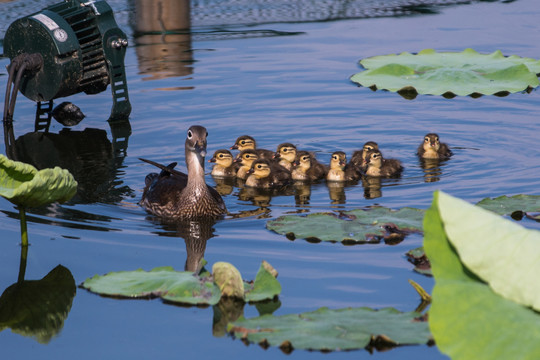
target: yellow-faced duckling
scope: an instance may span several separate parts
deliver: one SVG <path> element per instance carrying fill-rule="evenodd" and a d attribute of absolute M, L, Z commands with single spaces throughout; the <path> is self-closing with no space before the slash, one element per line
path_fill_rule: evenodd
<path fill-rule="evenodd" d="M 396 159 L 384 159 L 380 151 L 376 150 L 372 150 L 367 153 L 367 169 L 365 173 L 366 175 L 371 176 L 388 178 L 393 177 L 399 177 L 403 169 L 400 161 Z"/>
<path fill-rule="evenodd" d="M 249 187 L 262 188 L 271 188 L 285 185 L 290 182 L 291 177 L 290 173 L 286 169 L 280 170 L 271 164 L 271 162 L 265 159 L 260 159 L 253 162 L 251 168 L 248 172 L 249 176 L 247 178 L 245 185 Z"/>
<path fill-rule="evenodd" d="M 446 159 L 452 156 L 452 152 L 448 146 L 448 145 L 444 143 L 440 143 L 438 135 L 434 133 L 429 133 L 425 135 L 424 140 L 419 146 L 417 151 L 417 155 L 422 158 L 431 159 Z"/>
<path fill-rule="evenodd" d="M 145 186 L 140 204 L 145 210 L 160 217 L 180 219 L 211 218 L 217 218 L 223 216 L 227 211 L 223 200 L 217 191 L 205 183 L 204 174 L 204 158 L 206 154 L 207 138 L 208 133 L 205 127 L 195 125 L 189 128 L 185 144 L 185 158 L 188 171 L 188 175 L 174 170 L 175 162 L 168 167 L 157 164 L 163 170 L 161 174 L 151 173 L 145 178 Z"/>
<path fill-rule="evenodd" d="M 256 151 L 259 158 L 264 159 L 269 159 L 269 160 L 273 159 L 274 152 L 264 149 L 259 149 L 254 138 L 248 135 L 244 135 L 237 138 L 234 144 L 230 149 L 237 149 L 241 151 L 250 149 Z"/>
<path fill-rule="evenodd" d="M 330 162 L 330 168 L 325 178 L 329 181 L 337 181 L 341 182 L 348 181 L 354 181 L 360 179 L 360 173 L 356 170 L 354 166 L 347 164 L 347 160 L 346 155 L 343 151 L 337 151 L 332 154 Z"/>
<path fill-rule="evenodd" d="M 253 162 L 259 159 L 259 157 L 256 151 L 252 149 L 247 149 L 240 152 L 234 160 L 235 163 L 241 164 L 237 171 L 236 176 L 238 178 L 245 180 L 248 176 L 247 172 L 249 171 L 251 167 Z"/>
<path fill-rule="evenodd" d="M 292 172 L 293 162 L 296 160 L 297 150 L 296 146 L 290 143 L 282 143 L 277 147 L 277 151 L 274 155 L 274 158 L 279 160 L 279 164 L 288 170 Z"/>
<path fill-rule="evenodd" d="M 367 153 L 372 150 L 379 150 L 378 144 L 373 141 L 367 141 L 363 146 L 362 150 L 358 150 L 354 152 L 351 158 L 350 165 L 356 168 L 358 172 L 364 173 L 367 169 Z"/>
<path fill-rule="evenodd" d="M 325 178 L 327 173 L 327 169 L 324 165 L 317 161 L 314 155 L 309 152 L 305 151 L 297 151 L 297 157 L 293 165 L 294 165 L 293 169 L 291 173 L 294 180 L 305 181 L 315 181 L 320 180 Z"/>
<path fill-rule="evenodd" d="M 233 156 L 229 150 L 225 149 L 222 149 L 215 151 L 213 157 L 207 161 L 210 162 L 215 163 L 212 170 L 211 175 L 215 176 L 224 177 L 232 177 L 236 176 L 236 169 L 234 165 L 234 160 Z"/>

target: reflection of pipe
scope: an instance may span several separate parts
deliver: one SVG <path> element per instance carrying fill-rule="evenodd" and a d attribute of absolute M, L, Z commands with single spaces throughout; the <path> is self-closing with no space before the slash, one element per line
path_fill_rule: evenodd
<path fill-rule="evenodd" d="M 24 280 L 27 261 L 28 247 L 28 240 L 27 227 L 25 211 L 24 207 L 19 207 L 20 218 L 21 234 L 22 241 L 21 246 L 21 253 L 19 271 L 18 279 L 18 283 L 20 283 Z"/>
<path fill-rule="evenodd" d="M 190 0 L 135 0 L 135 33 L 136 51 L 139 62 L 139 69 L 142 74 L 152 74 L 151 80 L 174 76 L 184 76 L 192 74 L 192 70 L 188 65 L 192 62 L 190 26 Z"/>

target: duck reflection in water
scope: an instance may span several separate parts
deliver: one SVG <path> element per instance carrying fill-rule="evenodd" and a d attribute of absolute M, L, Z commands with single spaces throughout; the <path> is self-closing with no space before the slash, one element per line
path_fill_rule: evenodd
<path fill-rule="evenodd" d="M 363 177 L 362 179 L 362 183 L 364 190 L 364 197 L 367 199 L 373 199 L 377 198 L 382 197 L 381 182 L 381 178 L 379 177 Z"/>
<path fill-rule="evenodd" d="M 210 238 L 214 237 L 214 228 L 215 220 L 211 219 L 199 219 L 195 220 L 182 220 L 176 223 L 176 234 L 184 239 L 186 247 L 186 258 L 184 270 L 196 273 L 199 273 L 203 266 L 203 260 L 207 242 Z"/>
<path fill-rule="evenodd" d="M 423 170 L 424 174 L 424 182 L 436 182 L 440 180 L 440 176 L 442 175 L 441 162 L 445 162 L 438 159 L 432 159 L 420 158 L 419 161 L 420 165 Z"/>

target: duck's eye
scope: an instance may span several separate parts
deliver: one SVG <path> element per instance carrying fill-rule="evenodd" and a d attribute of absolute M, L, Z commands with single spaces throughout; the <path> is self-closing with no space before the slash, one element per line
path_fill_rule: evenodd
<path fill-rule="evenodd" d="M 240 141 L 241 146 L 242 145 L 245 145 L 246 141 L 245 143 L 245 140 L 244 140 Z"/>
<path fill-rule="evenodd" d="M 287 153 L 288 151 L 288 149 L 287 148 L 283 148 L 282 151 L 283 153 Z"/>
<path fill-rule="evenodd" d="M 426 137 L 425 140 L 425 142 L 429 142 L 429 138 Z"/>
<path fill-rule="evenodd" d="M 190 130 L 188 130 L 188 134 L 187 135 L 188 139 L 192 139 L 193 135 L 192 131 Z"/>
<path fill-rule="evenodd" d="M 333 158 L 334 160 L 338 160 L 338 156 L 336 155 L 334 155 Z"/>
<path fill-rule="evenodd" d="M 208 137 L 208 130 L 206 133 L 206 137 Z"/>
<path fill-rule="evenodd" d="M 219 154 L 218 156 L 219 158 L 223 158 L 225 156 L 223 154 Z"/>
<path fill-rule="evenodd" d="M 258 164 L 260 165 L 257 165 L 258 170 L 259 169 L 262 169 L 262 165 Z"/>
<path fill-rule="evenodd" d="M 307 161 L 308 159 L 307 155 L 306 157 L 303 157 L 302 159 L 303 161 Z"/>

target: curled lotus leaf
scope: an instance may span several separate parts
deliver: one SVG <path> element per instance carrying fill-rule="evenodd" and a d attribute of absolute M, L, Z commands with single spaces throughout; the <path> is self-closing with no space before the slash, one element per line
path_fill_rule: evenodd
<path fill-rule="evenodd" d="M 501 95 L 528 90 L 536 87 L 540 84 L 537 75 L 540 71 L 540 61 L 530 58 L 524 58 L 516 56 L 504 56 L 499 50 L 489 54 L 481 54 L 472 49 L 467 49 L 461 52 L 437 52 L 432 49 L 425 49 L 416 54 L 405 52 L 398 55 L 394 54 L 372 57 L 361 60 L 360 63 L 366 70 L 352 76 L 351 81 L 365 87 L 383 89 L 404 94 L 412 98 L 417 94 L 443 95 L 447 97 L 473 95 Z"/>
<path fill-rule="evenodd" d="M 440 192 L 435 192 L 433 202 L 424 219 L 424 248 L 430 261 L 435 283 L 432 293 L 432 302 L 429 312 L 429 325 L 437 345 L 442 352 L 455 359 L 504 358 L 536 359 L 540 353 L 540 345 L 536 340 L 540 335 L 540 316 L 537 311 L 540 294 L 537 278 L 540 253 L 540 232 L 526 229 L 498 215 Z"/>
<path fill-rule="evenodd" d="M 368 243 L 378 243 L 382 240 L 388 243 L 393 243 L 401 240 L 408 234 L 422 231 L 422 221 L 424 214 L 423 210 L 412 208 L 403 208 L 396 210 L 378 206 L 365 209 L 358 209 L 336 213 L 314 213 L 306 216 L 298 215 L 286 215 L 267 222 L 267 228 L 277 233 L 285 235 L 290 239 L 303 238 L 312 242 L 326 241 L 341 242 L 345 244 Z"/>
<path fill-rule="evenodd" d="M 0 154 L 0 195 L 16 205 L 27 207 L 36 207 L 55 202 L 64 202 L 72 198 L 75 194 L 77 190 L 77 183 L 71 174 L 67 170 L 56 167 L 52 169 L 48 169 L 38 170 L 31 165 L 17 161 L 13 161 Z"/>
<path fill-rule="evenodd" d="M 222 296 L 244 299 L 244 284 L 240 272 L 232 264 L 225 262 L 218 262 L 213 265 L 212 270 L 214 281 L 219 288 L 221 292 Z"/>
<path fill-rule="evenodd" d="M 432 339 L 426 322 L 422 321 L 421 314 L 414 312 L 403 313 L 393 308 L 385 308 L 378 310 L 362 307 L 358 308 L 331 309 L 323 308 L 310 312 L 278 316 L 266 315 L 247 319 L 243 317 L 228 325 L 228 331 L 248 342 L 257 343 L 264 347 L 271 346 L 280 347 L 285 353 L 297 349 L 325 351 L 332 351 L 362 349 L 367 347 L 390 348 L 398 345 L 413 344 L 426 344 Z"/>

